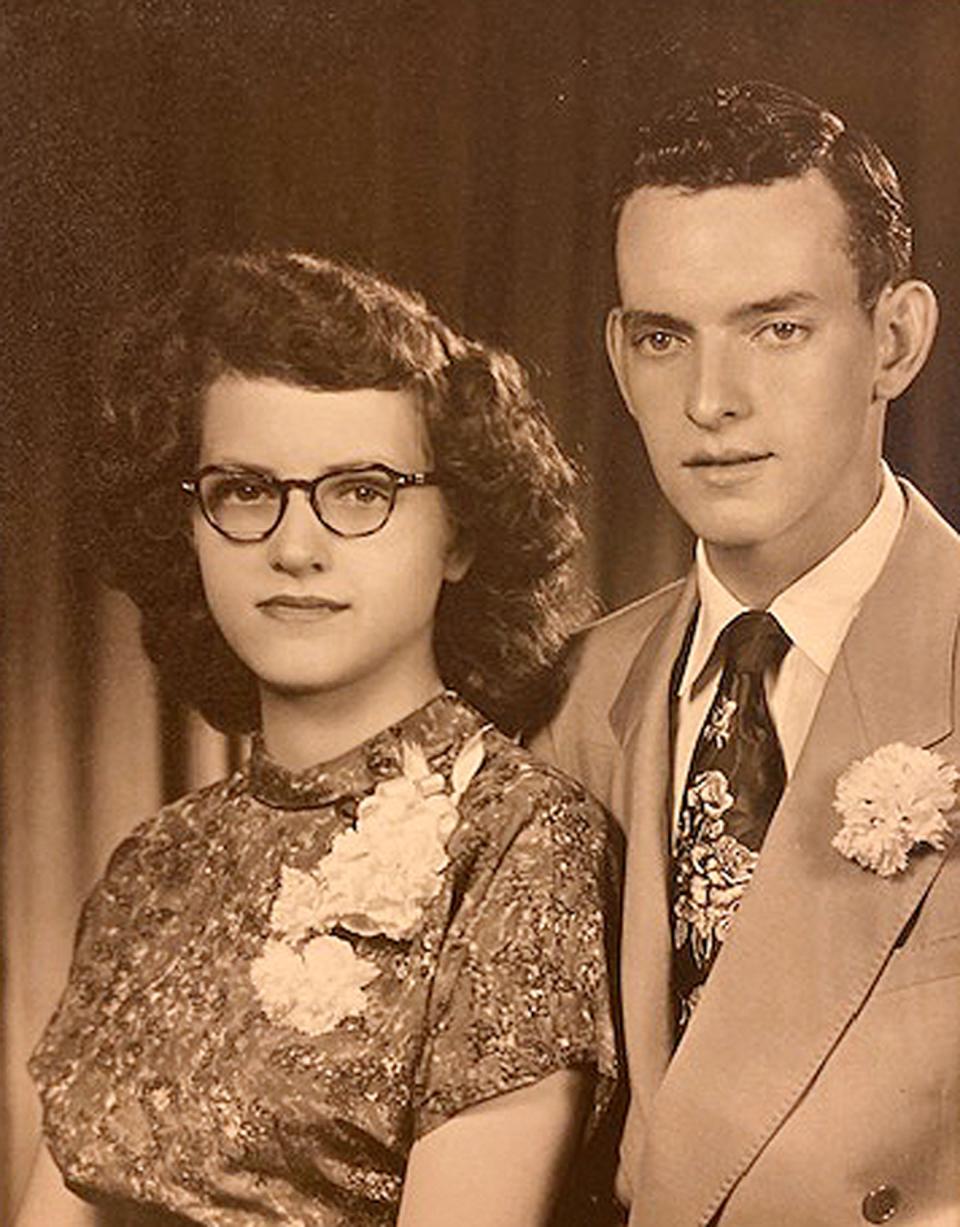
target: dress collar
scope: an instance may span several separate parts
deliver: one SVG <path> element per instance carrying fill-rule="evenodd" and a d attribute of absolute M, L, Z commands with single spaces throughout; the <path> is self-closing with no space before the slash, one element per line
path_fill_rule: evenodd
<path fill-rule="evenodd" d="M 453 757 L 469 736 L 484 724 L 483 717 L 452 692 L 448 691 L 435 697 L 422 707 L 335 759 L 298 770 L 288 769 L 270 756 L 259 734 L 254 735 L 248 767 L 250 791 L 258 801 L 275 808 L 292 809 L 320 808 L 344 798 L 359 796 L 375 787 L 378 782 L 401 775 L 404 742 L 417 744 L 430 762 L 441 756 Z"/>
<path fill-rule="evenodd" d="M 905 499 L 895 478 L 884 462 L 881 495 L 864 522 L 817 565 L 776 596 L 769 608 L 797 647 L 824 676 L 830 672 L 842 642 L 866 594 L 880 574 L 903 520 Z M 696 568 L 700 604 L 691 649 L 676 693 L 687 696 L 705 678 L 718 637 L 728 623 L 747 609 L 721 582 L 710 567 L 702 541 L 697 543 Z"/>

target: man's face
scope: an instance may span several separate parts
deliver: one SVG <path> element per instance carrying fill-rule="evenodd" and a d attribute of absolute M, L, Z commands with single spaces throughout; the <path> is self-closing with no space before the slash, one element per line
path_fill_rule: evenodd
<path fill-rule="evenodd" d="M 616 240 L 622 308 L 611 316 L 607 340 L 621 389 L 642 434 L 659 483 L 676 510 L 705 542 L 722 578 L 725 561 L 761 563 L 787 584 L 827 554 L 866 517 L 878 493 L 884 405 L 873 391 L 879 357 L 873 322 L 858 300 L 857 276 L 847 251 L 848 222 L 839 196 L 819 172 L 765 186 L 720 187 L 695 193 L 662 187 L 638 189 L 625 203 Z"/>

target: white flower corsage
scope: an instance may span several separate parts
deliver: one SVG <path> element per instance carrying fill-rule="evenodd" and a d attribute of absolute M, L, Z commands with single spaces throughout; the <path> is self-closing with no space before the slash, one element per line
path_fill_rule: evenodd
<path fill-rule="evenodd" d="M 364 1008 L 363 988 L 380 973 L 375 963 L 358 957 L 348 943 L 333 936 L 315 936 L 300 947 L 282 940 L 268 939 L 260 956 L 251 965 L 251 977 L 266 1014 L 274 1024 L 291 1026 L 307 1033 L 318 1034 L 334 1029 L 345 1017 L 360 1013 Z"/>
<path fill-rule="evenodd" d="M 938 849 L 944 848 L 951 831 L 950 812 L 956 804 L 956 786 L 960 771 L 933 751 L 898 743 L 882 746 L 867 757 L 851 764 L 838 780 L 834 807 L 843 823 L 831 842 L 843 855 L 884 877 L 906 869 L 909 853 L 920 843 Z"/>
<path fill-rule="evenodd" d="M 381 782 L 359 805 L 355 824 L 336 837 L 327 856 L 311 871 L 282 866 L 280 889 L 270 912 L 272 935 L 250 969 L 253 982 L 268 1018 L 316 1035 L 332 1029 L 346 1017 L 363 1012 L 363 988 L 379 974 L 375 963 L 358 957 L 349 941 L 329 934 L 334 927 L 364 936 L 383 935 L 396 941 L 411 938 L 428 903 L 437 895 L 448 860 L 446 843 L 457 821 L 459 800 L 484 760 L 483 729 L 467 740 L 453 764 L 449 784 L 440 773 L 432 771 L 421 748 L 404 742 L 401 776 Z"/>

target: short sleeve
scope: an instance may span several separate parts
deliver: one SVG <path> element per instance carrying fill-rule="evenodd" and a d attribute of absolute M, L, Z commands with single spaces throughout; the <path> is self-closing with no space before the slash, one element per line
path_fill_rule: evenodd
<path fill-rule="evenodd" d="M 466 886 L 439 953 L 418 1080 L 414 1129 L 417 1137 L 473 1104 L 533 1083 L 558 1070 L 584 1066 L 595 1072 L 594 1119 L 598 1119 L 611 1097 L 618 1075 L 614 990 L 618 923 L 619 849 L 617 831 L 597 804 L 566 778 L 543 769 L 529 782 L 490 803 L 499 811 L 496 828 L 507 833 L 491 864 L 477 870 Z"/>
<path fill-rule="evenodd" d="M 187 798 L 139 824 L 113 851 L 104 873 L 85 902 L 78 923 L 68 981 L 55 1012 L 44 1031 L 27 1065 L 44 1101 L 57 1094 L 100 1049 L 109 1046 L 110 1027 L 104 1024 L 116 1014 L 117 1002 L 130 997 L 132 986 L 145 983 L 157 972 L 176 945 L 192 888 L 190 868 L 198 835 L 184 818 L 191 799 Z"/>

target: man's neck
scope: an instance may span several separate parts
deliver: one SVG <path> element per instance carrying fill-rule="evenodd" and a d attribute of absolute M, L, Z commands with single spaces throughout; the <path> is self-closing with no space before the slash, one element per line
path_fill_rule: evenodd
<path fill-rule="evenodd" d="M 709 563 L 716 577 L 733 596 L 745 606 L 752 609 L 766 609 L 776 597 L 822 559 L 815 559 L 799 570 L 782 559 L 767 556 L 753 547 L 736 548 L 714 546 L 710 543 L 705 543 Z"/>
<path fill-rule="evenodd" d="M 828 557 L 863 525 L 878 504 L 883 487 L 883 471 L 878 469 L 876 486 L 851 505 L 846 523 L 840 530 L 821 540 L 810 540 L 801 526 L 772 540 L 736 546 L 705 542 L 706 554 L 714 574 L 733 596 L 750 608 L 765 609 L 778 596 Z"/>

